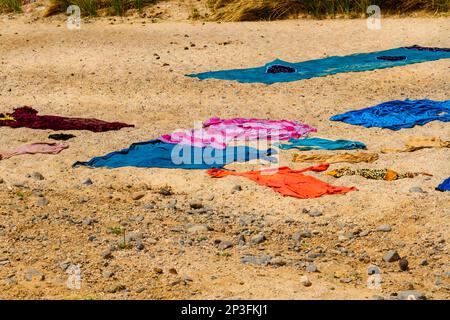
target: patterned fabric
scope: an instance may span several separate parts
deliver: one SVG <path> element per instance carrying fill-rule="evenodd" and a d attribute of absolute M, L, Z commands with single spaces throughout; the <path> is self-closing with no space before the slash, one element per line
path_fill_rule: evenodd
<path fill-rule="evenodd" d="M 246 177 L 258 183 L 258 184 L 270 187 L 275 191 L 285 196 L 289 196 L 303 199 L 312 198 L 316 198 L 324 195 L 339 194 L 343 194 L 355 190 L 355 187 L 349 187 L 333 186 L 312 176 L 305 175 L 302 173 L 309 171 L 321 172 L 327 169 L 329 165 L 327 164 L 321 164 L 321 165 L 310 167 L 300 170 L 293 170 L 287 167 L 283 167 L 258 171 L 241 172 L 237 172 L 218 169 L 212 169 L 208 170 L 208 174 L 215 178 L 221 178 L 229 175 Z"/>
<path fill-rule="evenodd" d="M 366 169 L 368 168 L 358 169 L 354 170 L 349 167 L 343 167 L 343 168 L 332 170 L 326 173 L 326 174 L 334 177 L 339 178 L 343 176 L 347 176 L 358 175 L 367 179 L 391 181 L 406 178 L 412 178 L 416 176 L 421 174 L 431 176 L 430 174 L 421 172 L 417 173 L 408 172 L 404 173 L 398 173 L 392 170 L 388 169 Z"/>
<path fill-rule="evenodd" d="M 14 156 L 25 154 L 35 154 L 39 153 L 44 154 L 56 154 L 69 147 L 65 144 L 55 143 L 33 143 L 31 144 L 23 145 L 15 149 L 7 151 L 0 151 L 0 160 L 10 158 Z"/>
<path fill-rule="evenodd" d="M 278 147 L 284 150 L 291 149 L 295 148 L 302 151 L 313 150 L 347 150 L 362 149 L 366 149 L 366 145 L 361 142 L 349 140 L 331 140 L 319 138 L 307 138 L 299 139 L 291 138 L 288 144 L 279 144 Z"/>
<path fill-rule="evenodd" d="M 250 118 L 239 118 L 229 119 L 211 118 L 203 123 L 203 128 L 176 132 L 162 136 L 158 139 L 167 143 L 191 145 L 197 147 L 205 147 L 209 146 L 219 149 L 224 149 L 231 141 L 236 140 L 242 141 L 243 140 L 287 140 L 291 138 L 297 138 L 306 136 L 310 133 L 317 130 L 309 125 L 295 121 L 287 120 L 270 120 Z"/>
<path fill-rule="evenodd" d="M 370 153 L 356 152 L 358 153 L 326 154 L 312 154 L 308 155 L 304 154 L 294 154 L 292 161 L 295 162 L 303 162 L 324 163 L 338 163 L 343 162 L 354 163 L 365 162 L 367 163 L 376 161 L 378 158 L 378 154 L 374 153 Z"/>
<path fill-rule="evenodd" d="M 95 132 L 100 132 L 112 130 L 118 130 L 125 127 L 135 127 L 133 125 L 117 122 L 108 122 L 96 119 L 82 118 L 74 118 L 46 115 L 38 115 L 38 111 L 28 106 L 14 109 L 13 113 L 6 115 L 13 118 L 16 120 L 10 120 L 0 121 L 0 126 L 8 126 L 13 128 L 24 127 L 35 129 L 67 130 L 87 130 Z"/>

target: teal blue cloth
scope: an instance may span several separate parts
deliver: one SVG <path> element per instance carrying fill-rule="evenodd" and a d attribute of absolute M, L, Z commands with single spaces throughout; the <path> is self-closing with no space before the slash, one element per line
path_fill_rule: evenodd
<path fill-rule="evenodd" d="M 403 128 L 411 128 L 417 125 L 423 125 L 431 121 L 437 120 L 445 122 L 450 122 L 450 100 L 442 101 L 435 101 L 426 99 L 420 100 L 411 100 L 407 99 L 403 101 L 399 100 L 390 101 L 372 107 L 351 111 L 331 117 L 330 120 L 337 121 L 341 121 L 355 125 L 360 125 L 366 127 L 376 127 L 385 128 L 393 130 L 399 130 Z"/>
<path fill-rule="evenodd" d="M 325 58 L 306 61 L 296 63 L 292 63 L 277 59 L 263 66 L 254 68 L 226 70 L 192 74 L 186 76 L 196 77 L 202 80 L 212 78 L 226 80 L 234 80 L 244 83 L 260 83 L 271 84 L 279 82 L 288 82 L 336 74 L 346 72 L 360 72 L 393 67 L 442 59 L 450 58 L 450 52 L 445 49 L 433 48 L 433 50 L 427 50 L 431 48 L 413 47 L 407 48 L 403 47 L 394 49 L 368 53 L 362 53 L 343 56 L 333 56 Z M 274 69 L 283 69 L 290 70 L 294 68 L 295 72 L 291 72 L 269 73 L 273 66 L 282 66 Z M 401 56 L 407 57 L 405 59 L 394 59 Z M 392 61 L 385 57 L 393 57 Z"/>
<path fill-rule="evenodd" d="M 450 177 L 448 178 L 441 183 L 437 188 L 436 186 L 436 190 L 441 191 L 450 191 Z"/>
<path fill-rule="evenodd" d="M 94 158 L 86 162 L 76 162 L 73 166 L 105 167 L 109 168 L 128 167 L 147 167 L 189 169 L 199 169 L 222 168 L 227 164 L 234 162 L 244 162 L 256 159 L 263 159 L 274 163 L 277 159 L 269 156 L 276 153 L 275 149 L 264 150 L 264 151 L 245 146 L 235 146 L 224 149 L 216 149 L 209 147 L 194 147 L 185 145 L 165 143 L 159 140 L 151 140 L 151 141 L 132 144 L 129 148 L 110 153 L 104 156 Z"/>
<path fill-rule="evenodd" d="M 292 138 L 289 140 L 289 144 L 279 144 L 278 147 L 284 150 L 291 149 L 295 148 L 303 151 L 312 150 L 345 150 L 362 149 L 366 149 L 366 145 L 361 142 L 349 140 L 331 140 L 319 138 L 308 138 L 298 139 Z"/>

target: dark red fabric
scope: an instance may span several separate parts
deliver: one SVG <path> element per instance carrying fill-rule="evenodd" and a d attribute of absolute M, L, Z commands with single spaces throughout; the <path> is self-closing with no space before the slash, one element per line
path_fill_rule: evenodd
<path fill-rule="evenodd" d="M 118 130 L 124 127 L 133 127 L 135 126 L 124 123 L 116 122 L 108 122 L 96 119 L 82 118 L 73 118 L 48 115 L 38 115 L 38 111 L 28 106 L 23 106 L 25 107 L 16 108 L 13 113 L 7 114 L 16 120 L 0 120 L 0 126 L 8 126 L 13 128 L 24 127 L 36 129 L 67 130 L 87 130 L 95 132 L 100 132 L 114 130 Z"/>

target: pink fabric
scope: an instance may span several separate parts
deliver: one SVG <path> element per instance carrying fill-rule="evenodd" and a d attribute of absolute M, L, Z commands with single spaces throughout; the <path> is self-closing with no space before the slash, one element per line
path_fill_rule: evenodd
<path fill-rule="evenodd" d="M 7 159 L 17 155 L 26 154 L 34 154 L 38 153 L 47 154 L 56 154 L 60 152 L 64 149 L 68 148 L 68 145 L 59 143 L 33 143 L 31 144 L 23 145 L 13 150 L 9 151 L 0 151 L 0 159 Z"/>
<path fill-rule="evenodd" d="M 316 129 L 308 125 L 296 121 L 284 120 L 274 120 L 237 118 L 231 119 L 222 119 L 215 117 L 208 120 L 203 123 L 203 128 L 190 130 L 178 131 L 171 134 L 161 136 L 160 140 L 167 143 L 192 145 L 198 147 L 203 147 L 210 146 L 216 148 L 222 149 L 226 148 L 227 144 L 233 140 L 288 140 L 291 138 L 299 138 L 307 136 L 310 132 L 316 132 Z"/>

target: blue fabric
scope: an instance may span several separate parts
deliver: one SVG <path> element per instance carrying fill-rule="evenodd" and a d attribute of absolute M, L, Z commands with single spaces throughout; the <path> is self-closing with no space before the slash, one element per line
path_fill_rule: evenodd
<path fill-rule="evenodd" d="M 436 190 L 443 191 L 450 191 L 450 177 L 448 178 L 441 183 L 437 188 L 436 186 Z"/>
<path fill-rule="evenodd" d="M 331 140 L 319 138 L 310 138 L 298 139 L 292 138 L 289 140 L 290 144 L 279 144 L 278 147 L 284 150 L 291 149 L 295 148 L 303 151 L 312 150 L 345 150 L 362 149 L 366 149 L 366 145 L 362 142 L 347 140 Z"/>
<path fill-rule="evenodd" d="M 388 50 L 369 53 L 363 53 L 344 56 L 334 56 L 320 59 L 305 61 L 297 63 L 291 63 L 277 59 L 261 67 L 242 69 L 225 70 L 193 74 L 189 74 L 186 76 L 196 77 L 202 80 L 212 78 L 226 80 L 234 80 L 244 83 L 260 83 L 271 84 L 279 82 L 288 82 L 317 77 L 331 75 L 344 72 L 359 72 L 392 67 L 437 60 L 441 59 L 450 58 L 450 52 L 444 51 L 439 51 L 421 50 L 410 48 L 397 48 Z M 280 65 L 295 69 L 297 72 L 289 73 L 266 73 L 274 65 Z M 395 59 L 390 60 L 385 57 L 397 57 L 403 56 L 407 58 L 399 60 Z M 381 60 L 377 57 L 383 57 Z"/>
<path fill-rule="evenodd" d="M 224 149 L 216 149 L 209 147 L 203 147 L 203 148 L 177 144 L 171 144 L 156 140 L 151 141 L 132 144 L 129 148 L 119 151 L 110 153 L 101 157 L 96 157 L 87 162 L 76 162 L 73 166 L 82 166 L 115 168 L 128 166 L 137 167 L 176 168 L 181 169 L 199 169 L 222 168 L 227 164 L 237 161 L 242 162 L 249 161 L 255 159 L 261 159 L 273 162 L 277 160 L 273 157 L 268 156 L 277 152 L 272 149 L 262 151 L 251 147 L 243 146 L 235 146 Z"/>
<path fill-rule="evenodd" d="M 366 127 L 374 127 L 387 128 L 393 130 L 399 130 L 403 128 L 411 128 L 417 125 L 423 125 L 434 120 L 439 120 L 445 122 L 450 121 L 450 100 L 442 101 L 435 101 L 426 99 L 422 100 L 411 100 L 407 99 L 403 101 L 397 100 L 387 102 L 371 107 L 363 109 L 351 111 L 331 117 L 330 119 L 334 121 L 341 121 L 355 125 L 360 125 Z"/>

